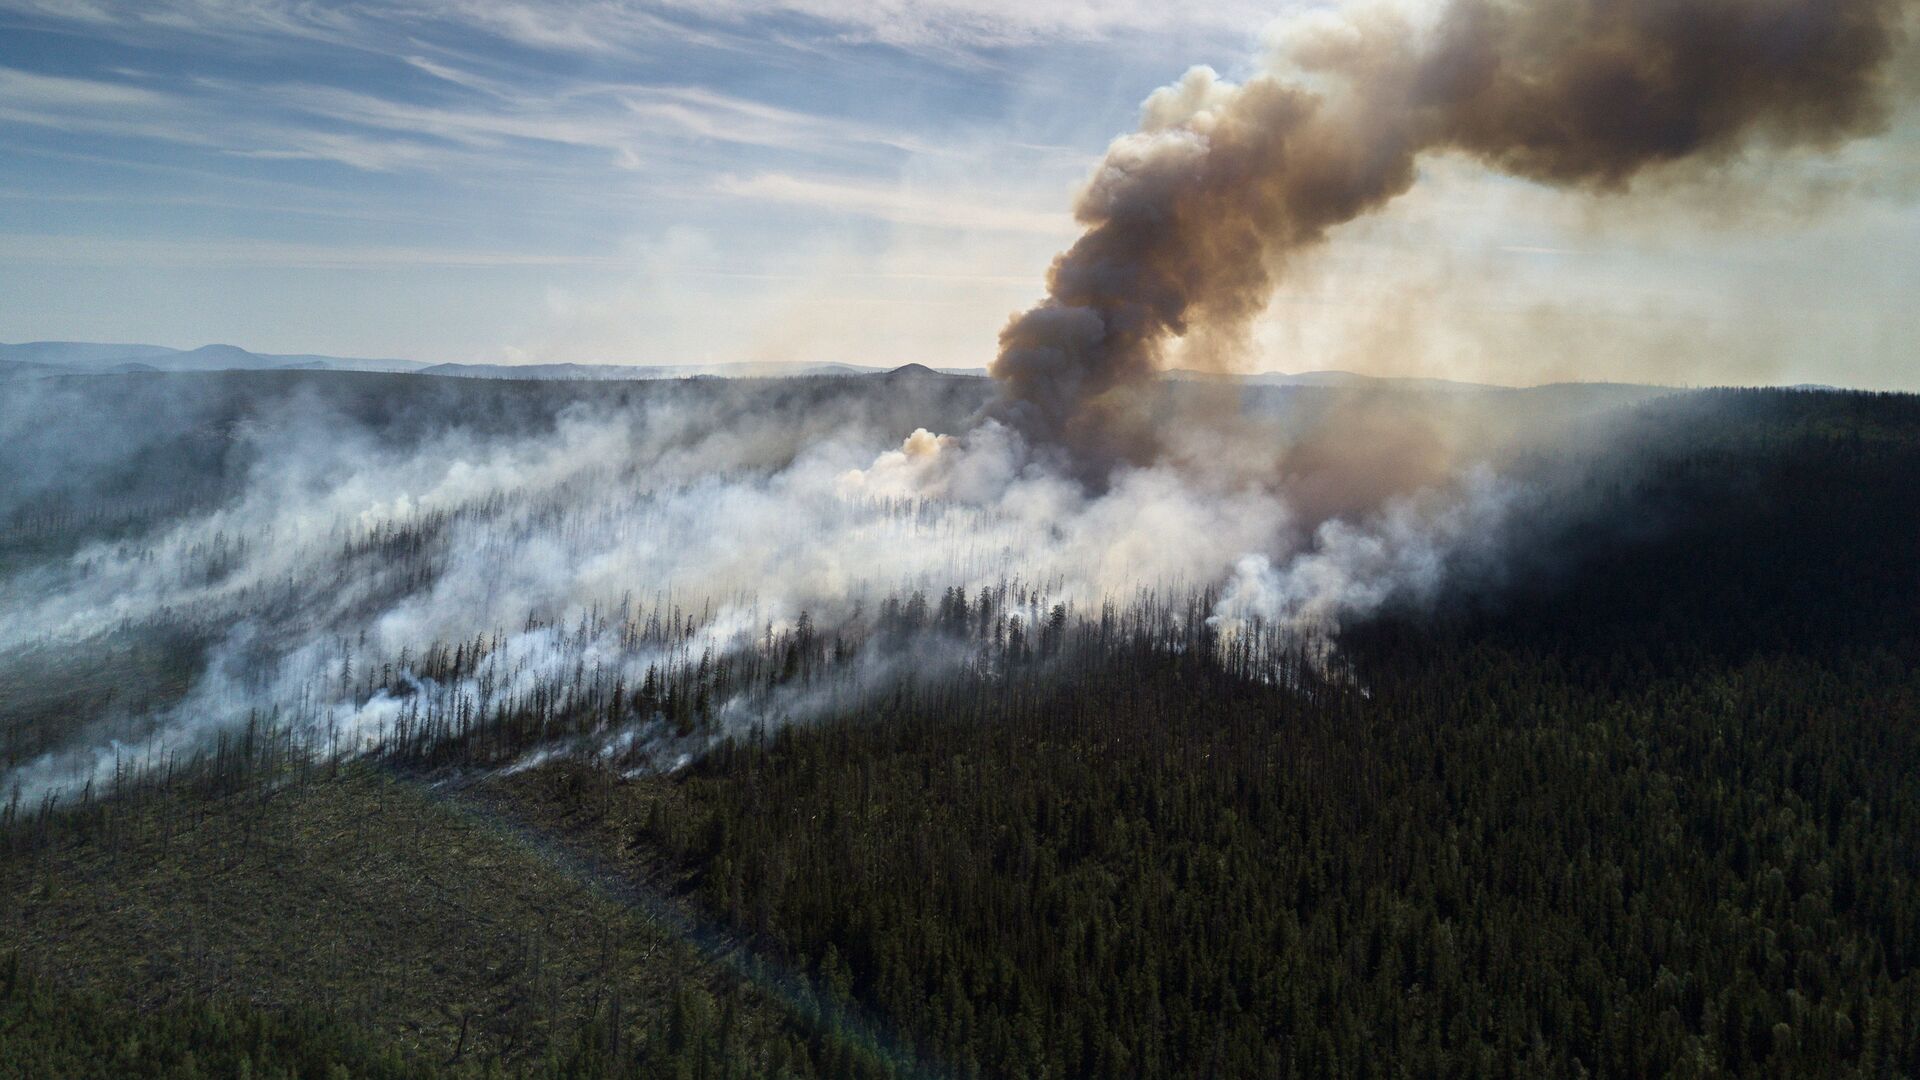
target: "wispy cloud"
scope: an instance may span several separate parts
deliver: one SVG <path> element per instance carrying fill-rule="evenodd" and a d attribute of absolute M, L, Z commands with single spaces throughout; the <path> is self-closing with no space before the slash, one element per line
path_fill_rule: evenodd
<path fill-rule="evenodd" d="M 370 27 L 362 12 L 343 6 L 310 3 L 297 0 L 65 0 L 0 0 L 0 11 L 21 18 L 82 25 L 101 38 L 150 44 L 155 35 L 169 33 L 197 37 L 270 39 L 277 38 L 344 45 L 367 41 Z"/>
<path fill-rule="evenodd" d="M 442 160 L 431 146 L 281 122 L 258 114 L 257 103 L 236 103 L 215 95 L 182 93 L 123 82 L 47 75 L 0 66 L 0 123 L 24 124 L 69 133 L 87 133 L 208 148 L 224 154 L 265 158 L 327 160 L 372 170 L 429 166 Z"/>
<path fill-rule="evenodd" d="M 9 68 L 0 68 L 0 100 L 10 108 L 103 113 L 122 108 L 151 108 L 166 104 L 169 100 L 166 96 L 144 88 L 121 83 L 43 74 Z"/>
<path fill-rule="evenodd" d="M 0 11 L 123 29 L 146 27 L 213 35 L 282 36 L 368 45 L 395 27 L 454 26 L 531 48 L 560 52 L 597 53 L 658 46 L 664 41 L 728 49 L 742 44 L 744 25 L 784 18 L 781 35 L 879 43 L 915 49 L 992 48 L 1059 40 L 1097 40 L 1135 32 L 1216 28 L 1244 35 L 1278 14 L 1272 2 L 1225 0 L 1203 5 L 1172 5 L 1156 0 L 752 0 L 442 0 L 424 3 L 375 2 L 330 6 L 294 0 L 0 0 Z M 1307 6 L 1297 0 L 1280 8 Z"/>
<path fill-rule="evenodd" d="M 860 123 L 783 108 L 696 87 L 631 84 L 593 84 L 570 87 L 560 94 L 529 89 L 508 100 L 454 106 L 406 100 L 325 86 L 289 84 L 264 89 L 288 109 L 333 122 L 408 134 L 475 148 L 496 150 L 510 142 L 533 142 L 603 150 L 624 163 L 631 164 L 664 140 L 695 139 L 758 147 L 823 152 L 859 146 L 908 151 L 925 149 L 906 136 Z"/>
<path fill-rule="evenodd" d="M 599 84 L 515 95 L 496 87 L 468 93 L 462 104 L 443 104 L 305 83 L 250 85 L 228 79 L 198 78 L 183 93 L 120 81 L 47 75 L 0 66 L 0 122 L 215 148 L 225 154 L 258 159 L 330 161 L 365 170 L 506 168 L 510 162 L 498 154 L 520 143 L 602 151 L 607 166 L 638 167 L 673 144 L 690 140 L 829 155 L 855 150 L 938 154 L 904 134 L 858 122 L 801 112 L 697 87 Z M 444 65 L 431 64 L 435 75 L 467 85 L 481 81 Z M 460 151 L 486 153 L 484 162 Z"/>
<path fill-rule="evenodd" d="M 849 38 L 906 47 L 944 46 L 997 47 L 1064 39 L 1093 40 L 1140 31 L 1213 27 L 1242 32 L 1261 26 L 1276 14 L 1275 4 L 1237 0 L 1191 5 L 1169 4 L 1155 0 L 1059 0 L 1037 3 L 1026 0 L 725 0 L 666 0 L 666 5 L 716 19 L 743 20 L 777 11 L 808 18 Z"/>
<path fill-rule="evenodd" d="M 602 53 L 642 46 L 654 47 L 663 41 L 730 49 L 740 44 L 728 34 L 669 17 L 673 5 L 595 0 L 526 3 L 519 0 L 449 0 L 414 9 L 424 15 L 481 29 L 518 44 L 546 50 Z"/>
<path fill-rule="evenodd" d="M 927 140 L 869 124 L 799 111 L 692 86 L 608 86 L 600 89 L 619 98 L 636 115 L 661 118 L 686 133 L 743 144 L 787 148 L 811 148 L 834 144 L 865 144 L 920 154 L 941 155 L 948 151 Z"/>

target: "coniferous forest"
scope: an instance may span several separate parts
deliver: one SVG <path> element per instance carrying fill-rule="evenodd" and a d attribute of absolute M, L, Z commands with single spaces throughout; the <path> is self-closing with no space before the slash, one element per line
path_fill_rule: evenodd
<path fill-rule="evenodd" d="M 652 481 L 620 473 L 581 505 L 555 487 L 416 508 L 386 524 L 330 523 L 316 535 L 325 565 L 249 569 L 289 536 L 235 513 L 185 551 L 150 538 L 245 495 L 261 468 L 259 443 L 233 435 L 291 394 L 323 394 L 387 448 L 443 430 L 562 432 L 595 386 L 476 383 L 406 400 L 395 376 L 193 377 L 192 422 L 154 433 L 139 455 L 7 501 L 2 558 L 15 599 L 120 559 L 180 574 L 179 600 L 99 628 L 77 646 L 30 635 L 9 638 L 0 714 L 14 784 L 0 813 L 0 1076 L 1900 1076 L 1920 1069 L 1920 399 L 1829 391 L 1721 391 L 1423 405 L 1488 429 L 1513 412 L 1557 412 L 1551 435 L 1501 447 L 1519 511 L 1466 523 L 1430 556 L 1439 571 L 1341 612 L 1321 637 L 1259 619 L 1227 621 L 1221 583 L 1170 583 L 1092 603 L 1017 565 L 877 591 L 856 612 L 759 613 L 720 634 L 710 602 L 652 593 L 527 612 L 512 624 L 430 625 L 395 653 L 340 629 L 459 578 L 467 540 L 591 532 L 600 513 L 678 513 L 649 493 L 621 511 L 601 497 Z M 980 391 L 961 378 L 887 391 L 827 378 L 782 398 L 802 426 L 968 415 Z M 616 414 L 674 395 L 709 414 L 751 414 L 773 388 L 694 382 L 617 389 Z M 80 735 L 126 749 L 63 785 L 30 784 L 35 763 Z M 939 538 L 962 528 L 937 506 L 866 503 L 867 525 Z M 235 643 L 222 581 L 237 595 L 311 648 Z M 168 724 L 212 707 L 208 671 L 248 706 L 181 737 Z M 1244 404 L 1297 427 L 1326 405 L 1299 389 Z M 90 393 L 101 415 L 134 415 L 158 380 Z M 749 473 L 783 452 L 756 447 L 735 463 Z"/>

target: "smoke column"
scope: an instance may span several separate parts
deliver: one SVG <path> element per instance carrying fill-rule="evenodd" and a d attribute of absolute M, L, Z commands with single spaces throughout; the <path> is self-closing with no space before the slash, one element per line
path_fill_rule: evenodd
<path fill-rule="evenodd" d="M 1234 86 L 1203 66 L 1148 98 L 1140 130 L 1115 141 L 1079 198 L 1075 213 L 1087 231 L 1051 265 L 1048 297 L 1004 328 L 993 372 L 1004 384 L 997 414 L 1036 442 L 1064 444 L 1084 478 L 1095 480 L 1116 462 L 1149 460 L 1159 445 L 1128 391 L 1157 376 L 1171 342 L 1180 339 L 1187 363 L 1218 367 L 1242 346 L 1251 320 L 1264 308 L 1290 255 L 1323 240 L 1331 228 L 1380 208 L 1414 184 L 1421 154 L 1459 151 L 1511 175 L 1565 188 L 1614 193 L 1651 169 L 1712 168 L 1751 146 L 1826 149 L 1883 125 L 1894 57 L 1915 0 L 1449 0 L 1427 19 L 1381 5 L 1308 20 L 1278 39 L 1267 72 Z"/>

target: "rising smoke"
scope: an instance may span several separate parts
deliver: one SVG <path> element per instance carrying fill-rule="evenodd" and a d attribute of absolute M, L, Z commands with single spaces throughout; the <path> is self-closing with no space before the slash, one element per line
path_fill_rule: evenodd
<path fill-rule="evenodd" d="M 1186 366 L 1222 370 L 1243 354 L 1250 321 L 1264 309 L 1286 265 L 1342 224 L 1379 209 L 1415 184 L 1422 154 L 1463 153 L 1501 171 L 1545 184 L 1604 193 L 1625 191 L 1642 173 L 1712 169 L 1753 147 L 1825 149 L 1878 130 L 1886 121 L 1907 0 L 1449 0 L 1433 16 L 1377 5 L 1309 19 L 1277 32 L 1266 71 L 1236 86 L 1202 66 L 1147 99 L 1140 131 L 1115 141 L 1080 197 L 1075 212 L 1087 231 L 1051 267 L 1047 300 L 1008 323 L 993 370 L 1007 388 L 999 414 L 1040 442 L 1069 445 L 1081 476 L 1095 480 L 1116 461 L 1149 461 L 1164 448 L 1162 434 L 1141 419 L 1137 390 L 1155 379 L 1175 351 Z"/>

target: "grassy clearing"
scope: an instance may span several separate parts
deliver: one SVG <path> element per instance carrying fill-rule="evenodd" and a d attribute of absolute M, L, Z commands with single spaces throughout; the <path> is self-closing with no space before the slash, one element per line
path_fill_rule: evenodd
<path fill-rule="evenodd" d="M 84 831 L 69 824 L 0 858 L 0 934 L 56 985 L 155 1014 L 203 999 L 274 1009 L 322 1008 L 395 1045 L 407 1059 L 423 1063 L 525 1066 L 571 1050 L 588 1031 L 618 1062 L 694 1051 L 756 1071 L 774 1071 L 802 1049 L 803 1032 L 750 987 L 718 970 L 628 905 L 564 873 L 521 837 L 409 783 L 367 768 L 290 775 L 217 799 L 164 791 L 102 805 Z"/>

